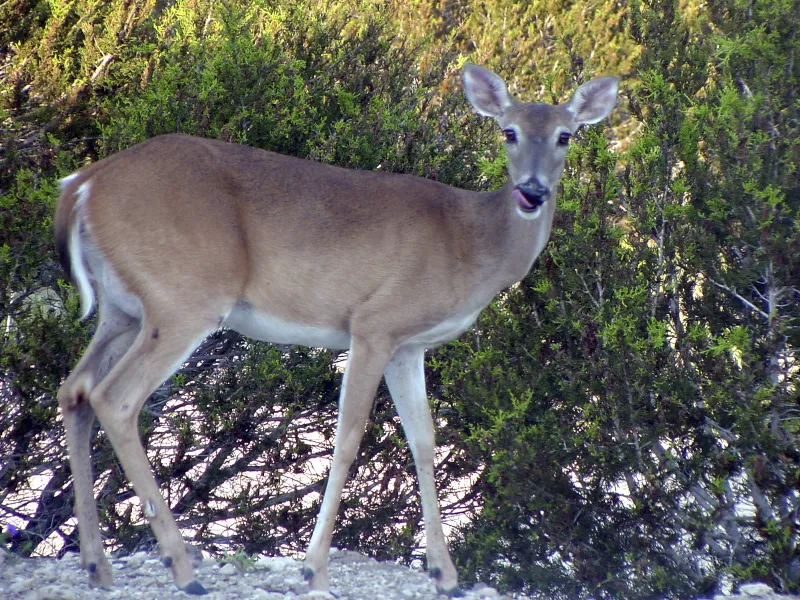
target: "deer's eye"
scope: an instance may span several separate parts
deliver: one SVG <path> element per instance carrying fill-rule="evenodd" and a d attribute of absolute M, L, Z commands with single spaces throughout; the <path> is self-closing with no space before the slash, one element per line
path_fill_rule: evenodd
<path fill-rule="evenodd" d="M 516 132 L 512 129 L 504 129 L 503 132 L 505 136 L 505 139 L 507 143 L 515 143 L 517 140 Z"/>
<path fill-rule="evenodd" d="M 571 136 L 571 134 L 567 132 L 563 132 L 559 135 L 558 140 L 558 145 L 563 146 L 567 146 L 569 143 Z"/>

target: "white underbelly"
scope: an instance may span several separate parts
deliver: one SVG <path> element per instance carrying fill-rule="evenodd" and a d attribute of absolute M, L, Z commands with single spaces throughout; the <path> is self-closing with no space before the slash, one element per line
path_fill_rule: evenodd
<path fill-rule="evenodd" d="M 432 347 L 452 340 L 456 338 L 473 324 L 483 308 L 467 315 L 457 315 L 449 318 L 435 325 L 429 329 L 418 333 L 403 341 L 401 345 L 422 345 L 426 347 Z"/>
<path fill-rule="evenodd" d="M 347 332 L 331 329 L 289 322 L 259 311 L 247 305 L 237 305 L 221 325 L 227 327 L 253 339 L 281 344 L 301 345 L 311 347 L 335 349 L 345 349 L 350 347 L 350 337 Z"/>
<path fill-rule="evenodd" d="M 257 310 L 246 304 L 238 304 L 222 323 L 221 327 L 227 327 L 253 339 L 275 343 L 334 349 L 346 349 L 350 347 L 350 336 L 349 332 L 290 322 Z M 413 345 L 431 347 L 453 340 L 472 325 L 480 313 L 482 309 L 466 315 L 457 315 L 404 339 L 399 340 L 398 346 Z"/>

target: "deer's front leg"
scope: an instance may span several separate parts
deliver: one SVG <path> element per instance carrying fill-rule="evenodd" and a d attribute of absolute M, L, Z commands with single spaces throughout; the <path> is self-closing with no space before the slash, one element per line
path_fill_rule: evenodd
<path fill-rule="evenodd" d="M 382 344 L 378 344 L 353 336 L 340 394 L 338 421 L 333 460 L 320 511 L 306 556 L 303 573 L 312 591 L 329 591 L 328 557 L 335 521 L 349 469 L 356 456 L 382 373 L 389 356 L 389 350 Z"/>
<path fill-rule="evenodd" d="M 424 375 L 424 347 L 397 350 L 386 368 L 385 375 L 387 384 L 403 426 L 414 460 L 419 483 L 427 545 L 428 571 L 437 583 L 437 588 L 442 592 L 454 597 L 464 595 L 457 585 L 457 573 L 450 556 L 443 531 L 434 474 L 435 442 L 434 427 L 427 398 Z"/>

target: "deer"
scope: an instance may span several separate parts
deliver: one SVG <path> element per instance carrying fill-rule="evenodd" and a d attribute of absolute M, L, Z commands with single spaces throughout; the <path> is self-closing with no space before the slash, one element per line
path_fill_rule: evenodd
<path fill-rule="evenodd" d="M 62 179 L 54 223 L 56 247 L 65 271 L 77 287 L 84 321 L 97 311 L 97 327 L 86 351 L 57 392 L 72 472 L 81 561 L 92 587 L 112 587 L 112 568 L 104 553 L 94 492 L 90 448 L 95 417 L 100 423 L 134 491 L 176 586 L 190 595 L 207 593 L 194 573 L 184 540 L 155 480 L 136 425 L 145 400 L 182 365 L 202 340 L 220 328 L 230 328 L 252 339 L 349 351 L 340 391 L 333 456 L 319 512 L 301 569 L 310 591 L 329 594 L 328 556 L 343 488 L 362 439 L 380 380 L 384 377 L 415 464 L 424 525 L 427 568 L 440 594 L 463 596 L 445 538 L 434 477 L 435 431 L 425 385 L 424 360 L 426 350 L 453 340 L 469 328 L 496 294 L 525 278 L 549 239 L 569 140 L 580 127 L 605 120 L 616 104 L 618 78 L 606 75 L 581 84 L 568 102 L 555 105 L 514 100 L 500 75 L 469 62 L 461 70 L 465 96 L 479 115 L 493 118 L 505 136 L 509 181 L 497 191 L 476 192 L 409 175 L 344 168 L 217 140 L 174 134 L 155 137 L 91 164 Z"/>

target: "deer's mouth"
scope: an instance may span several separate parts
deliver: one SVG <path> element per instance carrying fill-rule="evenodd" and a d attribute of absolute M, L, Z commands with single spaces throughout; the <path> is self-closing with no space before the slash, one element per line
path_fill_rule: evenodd
<path fill-rule="evenodd" d="M 543 205 L 546 199 L 546 195 L 535 193 L 525 189 L 524 186 L 516 186 L 513 191 L 513 196 L 520 210 L 531 213 L 536 211 L 539 207 Z"/>

